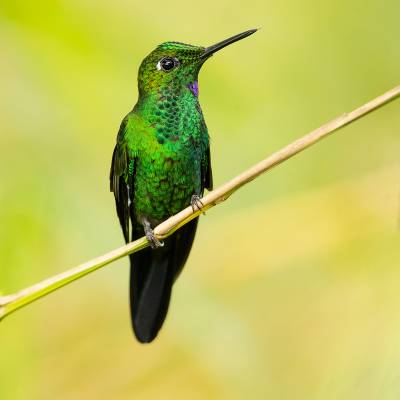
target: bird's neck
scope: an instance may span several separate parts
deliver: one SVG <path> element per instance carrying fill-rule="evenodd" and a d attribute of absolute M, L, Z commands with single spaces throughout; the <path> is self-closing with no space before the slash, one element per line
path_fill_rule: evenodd
<path fill-rule="evenodd" d="M 137 105 L 135 107 L 135 111 L 153 127 L 156 129 L 156 135 L 160 142 L 168 140 L 176 141 L 180 138 L 191 135 L 191 132 L 198 130 L 204 125 L 204 121 L 198 98 L 198 83 L 196 81 L 185 86 L 181 86 L 177 88 L 166 87 L 150 93 L 140 95 Z"/>

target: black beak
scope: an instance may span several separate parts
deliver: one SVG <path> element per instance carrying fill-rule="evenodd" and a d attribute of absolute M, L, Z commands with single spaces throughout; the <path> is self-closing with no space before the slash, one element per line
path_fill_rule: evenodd
<path fill-rule="evenodd" d="M 247 31 L 246 31 L 231 37 L 211 46 L 207 47 L 204 52 L 200 57 L 204 59 L 209 57 L 214 53 L 229 45 L 246 37 L 251 35 L 257 31 L 257 29 L 252 29 Z"/>

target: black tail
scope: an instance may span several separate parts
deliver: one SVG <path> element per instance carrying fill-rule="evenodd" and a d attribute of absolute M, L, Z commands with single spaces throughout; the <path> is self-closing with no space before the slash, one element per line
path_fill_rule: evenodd
<path fill-rule="evenodd" d="M 173 283 L 181 271 L 188 257 L 194 238 L 197 226 L 198 219 L 197 218 L 182 227 L 171 236 L 164 241 L 164 246 L 156 249 L 147 248 L 130 256 L 131 264 L 130 293 L 131 315 L 133 329 L 138 340 L 143 343 L 151 342 L 157 335 L 165 319 L 168 310 Z"/>

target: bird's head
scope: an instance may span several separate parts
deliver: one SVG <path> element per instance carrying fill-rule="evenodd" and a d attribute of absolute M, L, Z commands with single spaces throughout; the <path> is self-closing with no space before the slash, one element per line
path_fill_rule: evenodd
<path fill-rule="evenodd" d="M 166 42 L 160 45 L 147 56 L 143 61 L 139 69 L 138 81 L 140 95 L 144 95 L 152 93 L 160 93 L 165 89 L 169 91 L 178 91 L 184 88 L 190 88 L 197 97 L 197 81 L 199 71 L 204 62 L 219 50 L 254 33 L 257 29 L 252 29 L 229 38 L 209 47 L 197 46 L 176 42 Z"/>

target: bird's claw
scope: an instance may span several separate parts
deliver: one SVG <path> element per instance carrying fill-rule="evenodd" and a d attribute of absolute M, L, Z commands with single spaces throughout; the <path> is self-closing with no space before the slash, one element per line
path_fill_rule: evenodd
<path fill-rule="evenodd" d="M 204 206 L 204 205 L 201 200 L 200 196 L 196 195 L 192 195 L 191 201 L 191 205 L 193 212 L 195 212 L 197 207 L 197 210 L 201 211 Z M 205 215 L 204 211 L 203 214 L 204 215 Z"/>
<path fill-rule="evenodd" d="M 149 229 L 145 231 L 145 235 L 149 242 L 152 249 L 156 249 L 164 246 L 164 242 L 160 241 L 155 235 L 153 230 L 151 229 Z"/>
<path fill-rule="evenodd" d="M 149 221 L 144 217 L 143 216 L 142 221 L 142 222 L 146 238 L 150 243 L 150 245 L 152 249 L 156 249 L 164 246 L 164 243 L 157 238 L 154 233 L 153 229 L 152 229 Z"/>

